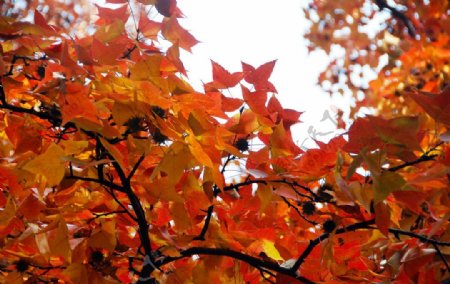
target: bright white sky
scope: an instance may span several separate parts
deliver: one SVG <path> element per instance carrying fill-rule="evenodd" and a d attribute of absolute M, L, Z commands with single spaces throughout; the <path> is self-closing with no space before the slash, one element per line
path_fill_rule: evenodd
<path fill-rule="evenodd" d="M 185 55 L 183 60 L 191 82 L 196 86 L 201 86 L 201 81 L 206 82 L 212 80 L 210 59 L 214 60 L 231 72 L 241 71 L 241 60 L 256 67 L 271 60 L 278 59 L 271 80 L 279 92 L 278 97 L 284 107 L 304 111 L 301 119 L 305 122 L 296 127 L 293 132 L 295 141 L 304 147 L 309 147 L 313 145 L 311 140 L 307 138 L 313 127 L 319 134 L 335 129 L 330 119 L 320 122 L 327 109 L 332 116 L 331 103 L 328 95 L 323 93 L 316 84 L 319 73 L 326 67 L 327 59 L 323 53 L 308 56 L 302 34 L 308 26 L 302 11 L 302 0 L 179 0 L 178 5 L 187 17 L 182 23 L 201 43 L 194 47 L 192 55 Z M 316 136 L 320 139 L 325 137 Z"/>

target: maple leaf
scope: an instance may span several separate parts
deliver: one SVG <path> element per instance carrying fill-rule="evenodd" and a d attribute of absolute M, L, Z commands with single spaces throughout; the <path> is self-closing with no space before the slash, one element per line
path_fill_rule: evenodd
<path fill-rule="evenodd" d="M 388 152 L 405 160 L 413 160 L 415 157 L 411 150 L 420 150 L 420 146 L 418 142 L 418 135 L 419 121 L 417 117 L 399 117 L 388 120 L 382 118 L 371 116 L 367 116 L 369 117 L 357 119 L 348 131 L 349 139 L 348 143 L 344 146 L 344 150 L 353 153 L 357 153 L 364 149 L 368 150 L 368 151 L 380 148 L 384 145 L 388 144 Z"/>
<path fill-rule="evenodd" d="M 275 60 L 266 63 L 256 68 L 246 63 L 242 62 L 242 66 L 245 77 L 245 81 L 249 83 L 254 85 L 256 91 L 265 91 L 272 92 L 276 93 L 277 92 L 273 84 L 268 81 L 271 75 L 276 62 Z"/>
<path fill-rule="evenodd" d="M 213 84 L 216 88 L 220 89 L 231 88 L 237 85 L 244 77 L 244 73 L 242 72 L 237 72 L 231 73 L 227 71 L 227 70 L 217 63 L 213 61 L 211 61 L 212 65 L 213 79 Z"/>
<path fill-rule="evenodd" d="M 402 9 L 385 1 L 374 1 L 373 8 L 364 1 L 314 1 L 304 9 L 311 26 L 306 35 L 309 50 L 342 48 L 346 52 L 330 54 L 333 59 L 319 77 L 319 85 L 331 93 L 341 92 L 356 99 L 349 109 L 337 109 L 337 127 L 349 126 L 347 132 L 326 142 L 315 139 L 316 147 L 302 151 L 294 140 L 291 126 L 300 122 L 301 112 L 283 107 L 270 80 L 276 60 L 255 67 L 242 62 L 242 71 L 230 72 L 211 59 L 213 81 L 204 85 L 204 92 L 196 91 L 186 74 L 181 48 L 190 52 L 198 40 L 181 25 L 182 14 L 175 0 L 106 0 L 104 5 L 50 0 L 25 1 L 19 10 L 11 0 L 4 0 L 4 15 L 0 16 L 0 229 L 2 268 L 0 282 L 122 283 L 237 282 L 305 283 L 382 282 L 443 282 L 447 276 L 448 264 L 444 256 L 450 252 L 448 185 L 450 179 L 449 132 L 448 41 L 448 4 L 444 1 L 402 1 Z M 381 12 L 388 28 L 369 35 L 361 23 L 369 24 L 379 18 Z M 383 69 L 378 68 L 381 54 L 387 59 Z M 367 78 L 366 67 L 377 75 Z"/>
<path fill-rule="evenodd" d="M 191 35 L 188 31 L 181 27 L 176 17 L 172 16 L 167 20 L 163 22 L 162 33 L 163 37 L 168 40 L 174 44 L 177 43 L 179 46 L 187 51 L 191 52 L 191 48 L 199 42 Z"/>
<path fill-rule="evenodd" d="M 438 94 L 435 94 L 423 92 L 418 92 L 416 93 L 410 92 L 406 94 L 412 98 L 412 99 L 424 109 L 427 114 L 428 114 L 437 121 L 445 124 L 450 126 L 450 86 L 448 86 Z"/>
<path fill-rule="evenodd" d="M 48 186 L 53 186 L 58 184 L 63 179 L 65 171 L 64 166 L 66 162 L 65 162 L 63 158 L 65 155 L 64 151 L 57 145 L 52 143 L 45 152 L 30 161 L 26 163 L 23 169 L 45 178 Z"/>

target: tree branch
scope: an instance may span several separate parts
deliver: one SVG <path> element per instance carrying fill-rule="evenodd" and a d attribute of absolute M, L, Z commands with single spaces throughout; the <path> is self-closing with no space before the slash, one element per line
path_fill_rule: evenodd
<path fill-rule="evenodd" d="M 93 213 L 94 217 L 90 218 L 87 222 L 89 223 L 96 219 L 107 216 L 117 214 L 128 214 L 129 212 L 125 210 L 115 210 L 117 211 L 113 211 L 104 213 Z"/>
<path fill-rule="evenodd" d="M 192 240 L 200 240 L 204 241 L 205 240 L 205 236 L 207 231 L 209 227 L 210 222 L 212 215 L 214 207 L 214 205 L 210 205 L 207 210 L 207 214 L 205 218 L 205 222 L 200 234 Z"/>
<path fill-rule="evenodd" d="M 314 221 L 310 220 L 303 215 L 298 208 L 291 203 L 290 203 L 288 199 L 283 196 L 280 196 L 283 201 L 287 204 L 289 208 L 293 208 L 298 214 L 301 218 L 312 225 L 317 225 L 318 223 Z"/>
<path fill-rule="evenodd" d="M 437 244 L 433 244 L 434 247 L 438 254 L 438 255 L 441 259 L 446 267 L 448 273 L 450 273 L 450 267 L 445 257 L 442 253 L 440 249 Z"/>
<path fill-rule="evenodd" d="M 195 255 L 206 255 L 225 256 L 229 257 L 245 262 L 254 267 L 258 269 L 266 269 L 293 277 L 298 280 L 308 284 L 313 284 L 314 282 L 304 277 L 300 276 L 293 270 L 282 267 L 277 263 L 263 260 L 258 258 L 247 255 L 240 252 L 228 249 L 216 248 L 193 247 L 180 252 L 181 256 L 175 257 L 166 257 L 156 262 L 157 266 L 162 266 L 177 260 Z"/>
<path fill-rule="evenodd" d="M 435 160 L 433 159 L 439 155 L 434 154 L 430 155 L 430 152 L 434 151 L 436 148 L 443 144 L 443 142 L 441 142 L 427 151 L 417 159 L 409 162 L 406 162 L 400 165 L 387 169 L 389 171 L 394 172 L 404 168 L 408 166 L 410 166 L 423 162 L 433 160 Z"/>
<path fill-rule="evenodd" d="M 291 272 L 295 272 L 299 269 L 301 265 L 306 259 L 316 246 L 322 242 L 324 240 L 329 238 L 330 234 L 328 233 L 324 233 L 315 239 L 310 241 L 309 245 L 307 247 L 299 257 L 291 268 Z M 365 221 L 353 224 L 336 230 L 334 234 L 340 234 L 351 231 L 354 231 L 358 229 L 367 229 L 369 225 L 375 224 L 375 220 L 368 220 L 370 221 Z"/>
<path fill-rule="evenodd" d="M 53 124 L 55 124 L 60 118 L 52 116 L 49 112 L 39 112 L 33 109 L 29 109 L 15 106 L 8 103 L 6 99 L 6 95 L 4 91 L 4 87 L 0 81 L 0 103 L 1 101 L 0 109 L 5 109 L 10 110 L 14 112 L 31 114 L 32 115 L 36 116 L 41 119 L 47 120 Z"/>
<path fill-rule="evenodd" d="M 415 28 L 414 27 L 411 21 L 406 15 L 395 8 L 389 5 L 386 1 L 387 0 L 375 0 L 375 4 L 379 7 L 380 10 L 386 9 L 390 11 L 391 15 L 395 18 L 399 19 L 406 27 L 410 36 L 410 37 L 415 38 L 416 34 Z"/>
<path fill-rule="evenodd" d="M 142 247 L 144 248 L 145 255 L 149 260 L 148 264 L 145 260 L 144 262 L 140 277 L 137 283 L 146 283 L 150 277 L 155 268 L 154 264 L 154 257 L 152 253 L 151 243 L 148 230 L 149 230 L 149 225 L 146 219 L 145 212 L 139 199 L 133 191 L 130 182 L 122 169 L 116 160 L 112 164 L 119 177 L 125 192 L 136 215 Z M 114 159 L 110 153 L 107 153 L 111 159 Z"/>
<path fill-rule="evenodd" d="M 297 271 L 315 247 L 319 244 L 324 240 L 329 238 L 330 234 L 328 233 L 324 233 L 315 239 L 310 241 L 310 243 L 307 247 L 299 257 L 291 269 L 293 272 Z M 417 239 L 425 243 L 429 243 L 433 245 L 442 246 L 450 246 L 450 243 L 437 241 L 414 233 L 393 228 L 389 228 L 389 232 L 395 235 L 404 235 L 412 237 Z M 375 220 L 369 220 L 350 225 L 343 228 L 337 229 L 334 233 L 335 235 L 357 230 L 362 229 L 376 229 L 378 228 L 370 226 L 375 223 Z"/>
<path fill-rule="evenodd" d="M 444 246 L 450 246 L 450 242 L 443 242 L 428 238 L 424 236 L 414 233 L 407 231 L 401 230 L 399 229 L 389 228 L 389 232 L 395 235 L 404 235 L 415 238 L 419 240 L 424 243 L 429 243 L 433 245 Z M 377 228 L 371 227 L 368 228 L 375 229 Z"/>
<path fill-rule="evenodd" d="M 141 163 L 142 163 L 145 158 L 145 154 L 142 154 L 138 160 L 129 174 L 127 178 L 128 181 L 131 181 L 132 178 L 139 167 Z"/>
<path fill-rule="evenodd" d="M 209 226 L 214 209 L 214 205 L 210 205 L 207 210 L 207 214 L 206 215 L 204 224 L 202 229 L 199 235 L 192 240 L 200 240 L 204 241 L 205 240 L 205 236 L 209 227 Z M 230 154 L 228 154 L 228 155 L 221 170 L 222 175 L 225 171 L 226 167 L 230 161 L 235 159 L 235 157 Z M 214 199 L 220 192 L 220 191 L 217 186 L 218 185 L 214 185 L 213 188 L 213 193 Z"/>
<path fill-rule="evenodd" d="M 103 186 L 108 187 L 110 188 L 124 193 L 125 192 L 122 186 L 119 185 L 109 181 L 97 179 L 93 178 L 71 175 L 65 177 L 69 179 L 74 179 L 84 181 L 96 183 Z"/>

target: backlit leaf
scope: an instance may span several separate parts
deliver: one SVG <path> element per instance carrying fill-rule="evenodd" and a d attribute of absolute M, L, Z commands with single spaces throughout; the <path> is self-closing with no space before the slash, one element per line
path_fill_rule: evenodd
<path fill-rule="evenodd" d="M 26 170 L 37 175 L 39 175 L 45 178 L 48 186 L 53 186 L 58 184 L 63 179 L 65 171 L 65 162 L 63 158 L 65 154 L 62 148 L 57 145 L 52 143 L 47 149 L 46 151 L 29 162 L 22 168 Z"/>

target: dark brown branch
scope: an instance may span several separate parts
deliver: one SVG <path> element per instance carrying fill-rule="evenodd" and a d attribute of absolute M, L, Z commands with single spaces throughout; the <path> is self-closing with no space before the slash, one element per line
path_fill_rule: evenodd
<path fill-rule="evenodd" d="M 207 210 L 207 214 L 206 215 L 204 224 L 202 229 L 199 235 L 192 240 L 200 240 L 204 241 L 205 240 L 205 236 L 209 227 L 209 226 L 214 209 L 214 205 L 210 205 Z M 228 154 L 228 155 L 221 170 L 222 175 L 225 171 L 226 167 L 230 161 L 235 159 L 235 157 L 230 154 Z M 213 196 L 215 197 L 220 193 L 220 189 L 215 184 L 213 187 Z"/>
<path fill-rule="evenodd" d="M 414 27 L 411 21 L 406 15 L 395 8 L 389 5 L 386 1 L 387 0 L 375 0 L 375 4 L 379 7 L 380 10 L 386 9 L 390 11 L 391 15 L 395 18 L 399 19 L 406 27 L 410 36 L 410 37 L 415 38 L 416 36 L 416 32 Z"/>
<path fill-rule="evenodd" d="M 120 207 L 126 211 L 128 216 L 133 220 L 136 222 L 139 220 L 129 211 L 129 209 L 118 199 L 113 190 L 110 190 L 108 187 L 104 187 L 105 191 L 117 202 Z"/>
<path fill-rule="evenodd" d="M 127 51 L 119 58 L 122 59 L 130 59 L 131 54 L 137 47 L 137 45 L 133 45 L 133 47 L 127 49 Z"/>
<path fill-rule="evenodd" d="M 328 233 L 324 233 L 315 239 L 310 241 L 309 245 L 307 247 L 299 257 L 294 264 L 291 269 L 291 272 L 295 272 L 299 269 L 301 265 L 306 259 L 317 245 L 321 243 L 324 240 L 329 238 L 330 234 Z M 341 234 L 346 232 L 353 231 L 360 229 L 366 229 L 375 222 L 374 220 L 368 220 L 370 221 L 365 221 L 353 224 L 336 230 L 334 234 Z"/>
<path fill-rule="evenodd" d="M 125 192 L 136 215 L 142 247 L 143 247 L 146 257 L 149 257 L 150 263 L 144 263 L 138 283 L 148 283 L 151 274 L 155 269 L 153 264 L 155 260 L 153 256 L 149 234 L 149 225 L 146 219 L 145 212 L 139 199 L 133 191 L 130 182 L 125 174 L 124 170 L 120 166 L 116 160 L 112 164 L 117 173 L 119 177 Z M 107 153 L 111 159 L 115 159 L 108 153 Z"/>
<path fill-rule="evenodd" d="M 128 214 L 128 211 L 124 210 L 115 210 L 117 211 L 113 211 L 104 213 L 93 213 L 94 217 L 91 218 L 87 221 L 88 223 L 91 222 L 96 219 L 107 216 L 117 214 Z"/>
<path fill-rule="evenodd" d="M 317 201 L 321 201 L 321 198 L 316 194 L 309 188 L 300 184 L 295 181 L 290 181 L 282 179 L 278 180 L 247 180 L 243 182 L 228 185 L 223 188 L 224 191 L 235 190 L 239 191 L 240 187 L 241 187 L 252 184 L 262 184 L 266 185 L 269 183 L 282 183 L 288 185 L 294 190 L 297 195 L 304 197 L 312 201 L 314 200 Z M 308 192 L 311 196 L 304 194 L 300 193 L 295 187 L 299 187 Z"/>
<path fill-rule="evenodd" d="M 295 263 L 291 268 L 293 272 L 297 271 L 315 247 L 319 244 L 324 240 L 329 238 L 330 234 L 328 233 L 324 233 L 315 239 L 310 241 L 310 243 L 308 246 L 299 257 Z M 437 241 L 414 233 L 397 229 L 389 228 L 389 232 L 396 236 L 400 235 L 404 235 L 415 238 L 425 243 L 429 243 L 433 245 L 444 246 L 450 246 L 450 243 Z M 378 229 L 372 226 L 375 222 L 375 220 L 369 220 L 350 225 L 336 230 L 335 235 L 340 234 L 361 229 Z"/>
<path fill-rule="evenodd" d="M 29 109 L 15 106 L 10 104 L 6 101 L 6 95 L 3 86 L 0 81 L 0 103 L 1 101 L 0 109 L 5 109 L 10 110 L 14 112 L 25 113 L 30 114 L 42 119 L 47 120 L 51 122 L 55 120 L 55 117 L 51 116 L 49 113 L 45 112 L 39 112 L 33 109 Z"/>
<path fill-rule="evenodd" d="M 317 225 L 318 223 L 314 221 L 310 220 L 304 216 L 300 210 L 294 205 L 291 203 L 290 203 L 288 199 L 282 196 L 280 196 L 284 202 L 288 205 L 289 208 L 293 208 L 298 214 L 301 218 L 312 225 Z"/>
<path fill-rule="evenodd" d="M 426 161 L 435 160 L 433 159 L 439 155 L 432 154 L 434 155 L 424 155 L 413 161 L 403 163 L 403 164 L 393 167 L 388 169 L 388 171 L 394 172 L 406 167 L 410 166 Z"/>
<path fill-rule="evenodd" d="M 131 181 L 132 178 L 139 167 L 141 163 L 142 163 L 145 158 L 145 154 L 142 154 L 138 160 L 129 174 L 127 178 L 128 181 Z"/>
<path fill-rule="evenodd" d="M 22 60 L 25 65 L 29 65 L 27 61 L 37 61 L 46 60 L 48 59 L 47 55 L 44 54 L 43 56 L 39 58 L 35 58 L 24 56 L 14 55 L 10 64 L 10 68 L 8 72 L 2 75 L 5 77 L 13 75 L 13 72 L 15 64 L 18 60 Z"/>
<path fill-rule="evenodd" d="M 388 169 L 388 171 L 394 172 L 409 166 L 411 166 L 422 162 L 434 160 L 434 158 L 438 156 L 439 155 L 434 154 L 430 155 L 430 152 L 434 151 L 436 148 L 443 144 L 442 142 L 441 142 L 427 151 L 417 159 L 409 162 L 406 162 L 402 164 Z"/>
<path fill-rule="evenodd" d="M 68 176 L 65 177 L 69 179 L 74 179 L 84 181 L 96 183 L 105 187 L 107 187 L 116 190 L 120 192 L 125 192 L 122 186 L 119 185 L 105 180 L 100 180 L 100 179 L 84 177 L 72 175 Z"/>
<path fill-rule="evenodd" d="M 270 271 L 266 269 L 262 268 L 259 268 L 260 274 L 263 279 L 267 282 L 268 282 L 272 284 L 276 284 L 277 283 L 273 281 L 269 278 L 271 277 L 276 278 L 276 275 Z M 266 274 L 269 274 L 269 276 L 264 275 Z"/>
<path fill-rule="evenodd" d="M 205 240 L 205 236 L 207 231 L 208 230 L 212 215 L 214 207 L 213 205 L 210 205 L 207 210 L 207 214 L 205 218 L 205 222 L 201 232 L 198 236 L 193 239 L 194 240 L 200 240 L 204 241 Z"/>
<path fill-rule="evenodd" d="M 433 246 L 437 252 L 438 256 L 439 256 L 446 267 L 448 273 L 450 273 L 450 267 L 445 257 L 442 253 L 440 249 L 437 244 L 433 244 Z"/>
<path fill-rule="evenodd" d="M 70 176 L 65 177 L 69 179 L 74 179 L 91 182 L 97 183 L 103 186 L 103 187 L 108 194 L 112 196 L 115 201 L 124 209 L 129 216 L 129 217 L 135 221 L 137 221 L 136 217 L 132 215 L 129 211 L 115 195 L 113 190 L 116 190 L 120 192 L 125 192 L 122 186 L 116 184 L 111 181 L 106 181 L 103 176 L 103 172 L 102 170 L 101 178 L 97 179 L 85 177 L 74 176 L 73 173 L 72 165 L 70 162 L 69 166 L 69 170 Z"/>
<path fill-rule="evenodd" d="M 450 246 L 450 242 L 443 242 L 428 238 L 424 236 L 411 232 L 398 229 L 390 228 L 389 227 L 389 232 L 395 235 L 404 235 L 415 238 L 419 240 L 424 243 L 429 243 L 433 245 L 444 246 Z M 368 227 L 372 229 L 376 229 L 377 228 L 372 227 Z"/>
<path fill-rule="evenodd" d="M 262 184 L 267 185 L 268 183 L 268 181 L 262 180 L 249 180 L 247 181 L 234 184 L 229 184 L 231 185 L 225 186 L 223 187 L 223 191 L 226 191 L 235 190 L 239 191 L 240 187 L 247 186 L 245 185 L 258 184 Z"/>
<path fill-rule="evenodd" d="M 314 282 L 304 277 L 300 276 L 294 271 L 290 269 L 282 267 L 277 263 L 263 260 L 240 252 L 228 249 L 216 248 L 193 247 L 180 252 L 181 256 L 175 257 L 166 257 L 156 262 L 157 266 L 161 266 L 183 258 L 190 257 L 194 255 L 206 255 L 225 256 L 229 257 L 245 262 L 254 267 L 258 269 L 265 269 L 290 276 L 298 280 L 308 284 L 313 284 Z"/>

